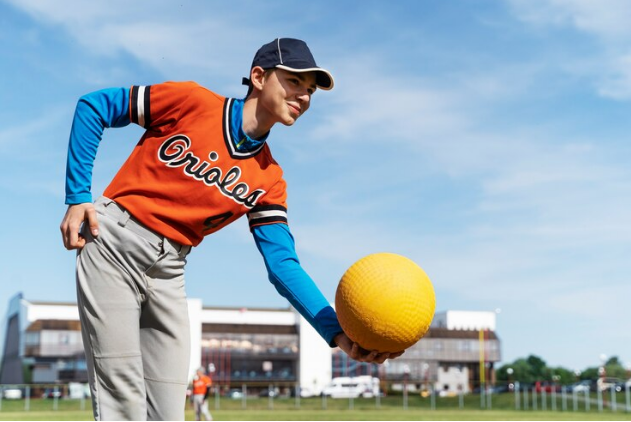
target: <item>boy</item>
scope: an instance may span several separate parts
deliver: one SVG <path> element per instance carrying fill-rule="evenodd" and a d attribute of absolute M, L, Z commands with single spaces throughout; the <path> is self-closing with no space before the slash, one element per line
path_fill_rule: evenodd
<path fill-rule="evenodd" d="M 338 346 L 356 360 L 380 363 L 400 355 L 363 351 L 344 334 L 330 305 L 299 263 L 287 222 L 286 187 L 280 166 L 274 161 L 266 141 L 274 124 L 291 125 L 308 110 L 315 89 L 331 90 L 334 84 L 331 73 L 317 66 L 307 45 L 299 39 L 279 38 L 261 47 L 254 58 L 247 83 L 250 91 L 244 100 L 225 98 L 191 82 L 103 90 L 83 96 L 77 105 L 69 142 L 65 200 L 69 206 L 60 228 L 66 249 L 79 249 L 77 260 L 78 299 L 95 419 L 183 419 L 190 346 L 186 297 L 184 289 L 184 268 L 187 254 L 206 237 L 246 214 L 249 226 L 275 288 L 309 321 L 331 347 Z M 147 130 L 102 196 L 92 205 L 91 172 L 99 142 L 105 127 L 122 127 L 134 122 Z"/>

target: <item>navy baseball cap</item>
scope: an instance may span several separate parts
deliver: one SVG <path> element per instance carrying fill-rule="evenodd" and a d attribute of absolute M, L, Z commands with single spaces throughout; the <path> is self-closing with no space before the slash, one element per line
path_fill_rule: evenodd
<path fill-rule="evenodd" d="M 316 86 L 321 89 L 326 90 L 331 90 L 334 85 L 334 80 L 330 72 L 318 66 L 306 43 L 302 40 L 290 38 L 278 38 L 273 41 L 262 46 L 257 52 L 253 60 L 251 68 L 258 66 L 264 69 L 268 69 L 277 68 L 293 72 L 308 72 L 312 71 L 316 72 Z M 249 79 L 243 78 L 244 85 L 250 85 Z"/>

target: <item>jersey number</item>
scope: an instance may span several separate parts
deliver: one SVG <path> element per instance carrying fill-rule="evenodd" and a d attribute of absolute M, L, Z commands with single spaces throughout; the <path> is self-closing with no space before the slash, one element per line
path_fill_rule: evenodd
<path fill-rule="evenodd" d="M 220 226 L 231 217 L 233 216 L 233 212 L 228 212 L 214 216 L 208 217 L 204 222 L 204 232 L 211 230 Z"/>

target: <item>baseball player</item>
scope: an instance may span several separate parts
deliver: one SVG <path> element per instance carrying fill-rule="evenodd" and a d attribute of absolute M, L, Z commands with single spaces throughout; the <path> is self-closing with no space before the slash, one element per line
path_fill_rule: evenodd
<path fill-rule="evenodd" d="M 208 409 L 208 404 L 207 400 L 209 395 L 212 384 L 211 378 L 205 374 L 205 368 L 201 367 L 197 369 L 196 374 L 192 381 L 192 397 L 196 420 L 199 421 L 203 415 L 205 421 L 211 421 L 212 417 Z"/>
<path fill-rule="evenodd" d="M 280 38 L 262 46 L 256 53 L 247 79 L 248 93 L 244 99 L 226 98 L 193 82 L 169 82 L 152 85 L 105 89 L 85 95 L 78 102 L 69 139 L 66 184 L 66 202 L 68 208 L 60 227 L 65 248 L 77 250 L 77 294 L 95 419 L 183 420 L 190 352 L 189 325 L 183 273 L 188 253 L 205 238 L 246 214 L 253 238 L 264 260 L 272 285 L 301 313 L 331 347 L 338 346 L 355 360 L 380 363 L 400 355 L 361 350 L 342 330 L 333 309 L 299 262 L 287 220 L 286 186 L 280 165 L 273 159 L 268 142 L 271 128 L 277 123 L 290 126 L 309 109 L 314 91 L 333 89 L 334 81 L 331 73 L 317 65 L 307 45 L 299 39 Z M 124 127 L 132 122 L 146 129 L 143 136 L 101 197 L 92 202 L 91 179 L 96 152 L 105 128 Z"/>

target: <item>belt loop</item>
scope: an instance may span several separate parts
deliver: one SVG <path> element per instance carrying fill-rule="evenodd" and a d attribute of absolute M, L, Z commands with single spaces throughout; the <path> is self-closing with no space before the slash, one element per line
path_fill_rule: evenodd
<path fill-rule="evenodd" d="M 181 245 L 179 252 L 179 254 L 182 258 L 183 257 L 187 256 L 191 249 L 191 246 L 187 245 Z"/>
<path fill-rule="evenodd" d="M 130 219 L 130 214 L 125 210 L 119 219 L 118 223 L 121 227 L 125 227 L 128 222 Z"/>

